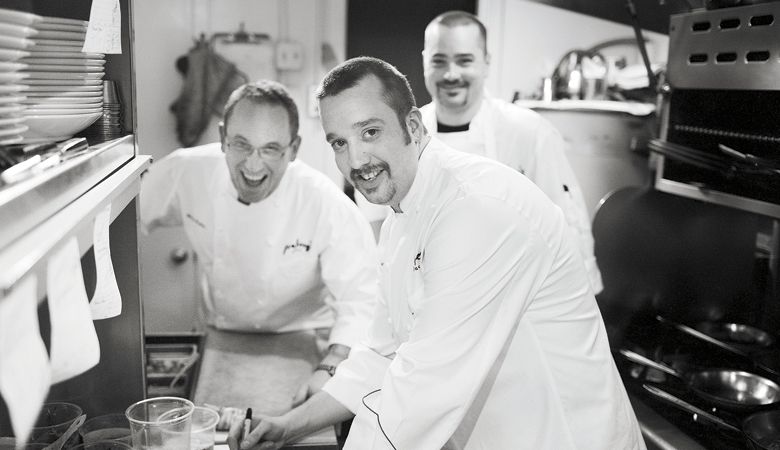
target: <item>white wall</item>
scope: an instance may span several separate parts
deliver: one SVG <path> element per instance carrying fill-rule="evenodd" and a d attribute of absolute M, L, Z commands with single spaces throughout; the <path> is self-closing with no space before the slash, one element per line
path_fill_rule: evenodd
<path fill-rule="evenodd" d="M 309 93 L 329 68 L 321 65 L 321 44 L 326 41 L 334 49 L 338 60 L 343 60 L 346 46 L 346 0 L 167 0 L 163 1 L 140 1 L 133 4 L 136 65 L 136 95 L 138 119 L 137 131 L 140 151 L 158 159 L 182 145 L 176 140 L 174 116 L 168 108 L 178 97 L 182 84 L 182 76 L 175 70 L 175 60 L 188 52 L 201 32 L 208 37 L 215 33 L 236 31 L 243 21 L 247 32 L 266 33 L 275 41 L 285 39 L 301 43 L 304 50 L 304 67 L 300 70 L 289 72 L 279 72 L 278 80 L 288 87 L 300 110 L 302 145 L 299 158 L 330 176 L 335 182 L 342 184 L 342 179 L 333 161 L 332 153 L 325 142 L 318 118 L 308 114 Z"/>
<path fill-rule="evenodd" d="M 478 14 L 488 29 L 488 49 L 492 56 L 490 77 L 487 86 L 493 95 L 509 101 L 517 90 L 523 98 L 528 98 L 538 90 L 544 77 L 550 76 L 563 55 L 571 49 L 586 49 L 604 41 L 619 38 L 634 38 L 634 33 L 631 27 L 613 22 L 526 0 L 484 0 L 479 3 Z M 644 37 L 650 40 L 648 51 L 651 62 L 666 62 L 669 38 L 662 34 L 643 30 Z M 641 58 L 636 46 L 612 49 L 626 56 L 629 64 L 641 64 Z M 608 49 L 604 51 L 606 57 L 613 56 Z"/>

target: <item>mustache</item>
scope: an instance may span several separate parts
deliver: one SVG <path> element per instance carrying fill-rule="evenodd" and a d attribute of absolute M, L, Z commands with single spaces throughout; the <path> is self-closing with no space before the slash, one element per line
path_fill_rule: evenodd
<path fill-rule="evenodd" d="M 456 80 L 452 81 L 439 81 L 436 85 L 440 88 L 450 88 L 467 87 L 468 83 L 463 80 Z"/>
<path fill-rule="evenodd" d="M 382 170 L 390 174 L 390 169 L 388 164 L 383 162 L 375 164 L 367 164 L 357 169 L 352 169 L 350 172 L 350 179 L 355 183 L 359 179 L 361 179 L 361 175 L 369 173 L 380 170 Z"/>

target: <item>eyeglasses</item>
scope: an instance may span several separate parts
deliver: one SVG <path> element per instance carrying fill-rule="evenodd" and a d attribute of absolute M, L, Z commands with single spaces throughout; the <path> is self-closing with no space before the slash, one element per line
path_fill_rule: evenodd
<path fill-rule="evenodd" d="M 272 161 L 277 161 L 282 158 L 292 143 L 282 146 L 275 144 L 270 144 L 260 147 L 255 147 L 245 141 L 229 141 L 227 145 L 229 150 L 248 157 L 256 148 L 261 158 Z"/>

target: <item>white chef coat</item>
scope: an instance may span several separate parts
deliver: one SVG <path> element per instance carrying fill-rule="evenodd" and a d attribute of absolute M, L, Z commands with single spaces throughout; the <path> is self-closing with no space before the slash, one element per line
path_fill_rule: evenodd
<path fill-rule="evenodd" d="M 239 202 L 219 142 L 197 147 L 177 150 L 154 164 L 142 180 L 140 216 L 143 226 L 182 225 L 197 255 L 207 323 L 221 329 L 281 332 L 332 327 L 329 342 L 352 346 L 364 337 L 377 294 L 376 244 L 370 226 L 354 204 L 329 178 L 300 161 L 290 163 L 278 187 L 265 200 L 247 205 Z"/>
<path fill-rule="evenodd" d="M 344 449 L 353 450 L 387 449 L 420 450 L 454 449 L 485 450 L 644 449 L 638 424 L 611 355 L 605 328 L 572 234 L 562 214 L 533 183 L 509 168 L 489 159 L 455 151 L 433 138 L 422 154 L 412 187 L 400 205 L 402 212 L 391 215 L 384 223 L 380 234 L 381 295 L 367 345 L 355 347 L 323 389 L 356 414 Z"/>
<path fill-rule="evenodd" d="M 594 243 L 588 214 L 581 188 L 565 155 L 565 141 L 552 124 L 534 111 L 491 97 L 485 93 L 479 110 L 470 123 L 466 132 L 437 133 L 437 122 L 434 102 L 420 108 L 425 126 L 430 133 L 457 150 L 488 157 L 503 163 L 521 172 L 537 185 L 552 201 L 562 209 L 569 225 L 579 236 L 579 244 L 594 293 L 599 293 L 604 288 L 594 254 Z"/>

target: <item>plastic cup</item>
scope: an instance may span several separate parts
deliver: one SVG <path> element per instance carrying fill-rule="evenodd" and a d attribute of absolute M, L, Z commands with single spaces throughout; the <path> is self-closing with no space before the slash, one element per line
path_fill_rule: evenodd
<path fill-rule="evenodd" d="M 192 416 L 191 434 L 190 441 L 190 450 L 213 450 L 215 443 L 215 438 L 216 426 L 219 421 L 219 414 L 215 411 L 209 408 L 196 406 Z"/>
<path fill-rule="evenodd" d="M 100 440 L 102 441 L 97 441 L 81 444 L 71 448 L 70 450 L 122 450 L 133 449 L 133 447 L 128 443 L 116 440 Z"/>
<path fill-rule="evenodd" d="M 77 405 L 65 402 L 53 402 L 44 404 L 30 435 L 29 443 L 53 443 L 68 430 L 72 423 L 82 415 L 82 409 Z M 64 445 L 65 448 L 76 445 L 80 443 L 80 437 L 79 433 L 73 433 Z"/>
<path fill-rule="evenodd" d="M 125 415 L 120 413 L 113 413 L 94 417 L 86 421 L 79 430 L 84 444 L 100 441 L 112 440 L 124 442 L 128 444 L 132 443 L 130 427 L 129 421 Z"/>
<path fill-rule="evenodd" d="M 193 403 L 186 399 L 175 397 L 157 397 L 137 402 L 129 407 L 125 414 L 130 423 L 133 448 L 137 450 L 189 450 L 190 440 L 191 420 L 194 408 Z"/>

